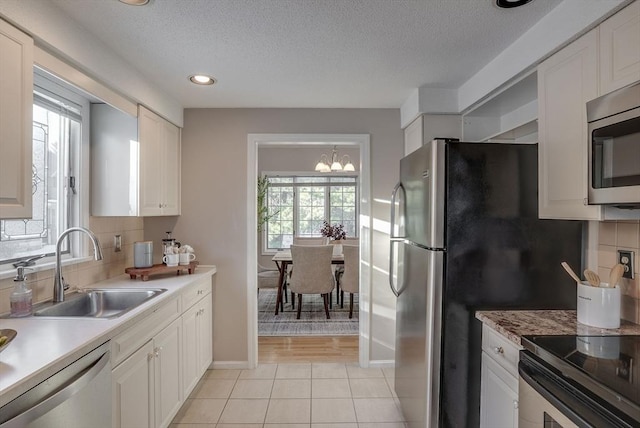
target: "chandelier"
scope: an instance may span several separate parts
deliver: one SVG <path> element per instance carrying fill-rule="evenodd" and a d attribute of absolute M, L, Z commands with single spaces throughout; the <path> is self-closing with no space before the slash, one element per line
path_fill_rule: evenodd
<path fill-rule="evenodd" d="M 341 159 L 337 152 L 335 145 L 332 150 L 331 159 L 327 154 L 322 154 L 320 160 L 315 167 L 315 171 L 322 172 L 330 172 L 339 171 L 354 172 L 355 170 L 354 165 L 352 164 L 348 155 L 343 155 Z"/>

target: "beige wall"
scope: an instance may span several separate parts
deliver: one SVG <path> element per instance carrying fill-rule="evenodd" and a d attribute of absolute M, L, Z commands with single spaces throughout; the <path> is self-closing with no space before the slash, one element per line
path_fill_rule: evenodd
<path fill-rule="evenodd" d="M 623 278 L 620 283 L 622 287 L 622 296 L 621 317 L 626 320 L 640 324 L 640 276 L 638 272 L 640 268 L 640 226 L 639 221 L 602 222 L 599 223 L 598 238 L 598 273 L 603 280 L 608 282 L 610 268 L 617 263 L 617 250 L 631 250 L 635 252 L 635 277 L 633 280 Z"/>
<path fill-rule="evenodd" d="M 371 134 L 371 190 L 373 223 L 372 250 L 373 270 L 372 277 L 371 360 L 392 360 L 394 356 L 395 318 L 395 299 L 387 286 L 389 198 L 391 190 L 398 178 L 399 160 L 404 152 L 399 109 L 186 109 L 182 138 L 182 213 L 181 217 L 145 219 L 145 238 L 159 242 L 165 231 L 173 229 L 176 239 L 193 246 L 200 262 L 218 266 L 217 283 L 214 293 L 214 361 L 241 362 L 248 360 L 247 329 L 247 287 L 246 270 L 247 238 L 246 233 L 247 209 L 247 133 L 342 134 Z"/>
<path fill-rule="evenodd" d="M 65 280 L 69 283 L 71 288 L 82 287 L 116 276 L 124 274 L 125 268 L 133 265 L 133 242 L 142 240 L 143 236 L 144 222 L 143 218 L 131 217 L 90 217 L 89 228 L 97 235 L 103 250 L 103 261 L 90 261 L 62 268 Z M 53 285 L 54 269 L 48 269 L 33 273 L 28 273 L 27 281 L 34 293 L 34 303 L 53 299 Z M 11 311 L 9 298 L 13 287 L 13 279 L 0 280 L 0 313 Z M 113 241 L 116 234 L 122 235 L 122 251 L 118 252 L 114 251 Z M 91 255 L 93 254 L 92 247 L 88 243 Z"/>

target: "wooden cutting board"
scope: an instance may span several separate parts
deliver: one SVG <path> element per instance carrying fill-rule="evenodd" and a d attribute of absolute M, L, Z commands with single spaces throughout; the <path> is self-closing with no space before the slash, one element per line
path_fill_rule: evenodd
<path fill-rule="evenodd" d="M 169 267 L 163 264 L 158 264 L 151 266 L 153 267 L 141 268 L 129 267 L 125 269 L 125 273 L 129 274 L 131 279 L 136 279 L 139 275 L 142 279 L 142 281 L 148 281 L 150 276 L 155 275 L 176 272 L 176 275 L 180 275 L 182 271 L 187 270 L 189 275 L 195 272 L 196 266 L 200 263 L 197 261 L 193 261 L 186 265 L 181 265 Z"/>

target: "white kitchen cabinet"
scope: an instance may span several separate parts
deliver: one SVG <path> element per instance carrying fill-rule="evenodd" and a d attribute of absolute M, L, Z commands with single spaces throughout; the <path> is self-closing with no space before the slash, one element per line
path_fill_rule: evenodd
<path fill-rule="evenodd" d="M 153 362 L 154 357 L 152 340 L 148 342 L 112 371 L 112 406 L 113 412 L 112 417 L 114 428 L 152 428 L 154 417 L 153 411 L 154 393 L 154 380 L 155 376 Z"/>
<path fill-rule="evenodd" d="M 182 405 L 183 400 L 181 384 L 182 378 L 182 324 L 179 317 L 171 323 L 113 370 L 112 375 L 113 419 L 117 428 L 167 427 Z"/>
<path fill-rule="evenodd" d="M 481 391 L 480 428 L 518 428 L 518 377 L 517 366 L 519 359 L 519 347 L 486 325 L 483 325 Z"/>
<path fill-rule="evenodd" d="M 140 216 L 180 215 L 180 133 L 179 128 L 144 107 L 140 105 L 138 118 L 139 126 L 140 158 L 140 185 L 139 192 Z"/>
<path fill-rule="evenodd" d="M 596 28 L 558 52 L 539 65 L 537 70 L 538 84 L 539 181 L 539 218 L 600 220 L 602 215 L 601 206 L 587 206 L 588 172 L 588 136 L 586 116 L 586 102 L 598 96 L 598 60 L 597 51 L 598 29 Z"/>
<path fill-rule="evenodd" d="M 462 132 L 462 119 L 460 115 L 442 115 L 422 114 L 404 129 L 404 146 L 405 156 L 419 148 L 426 142 L 433 140 L 435 138 L 455 138 L 460 139 Z"/>
<path fill-rule="evenodd" d="M 191 308 L 185 311 L 182 317 L 183 323 L 183 370 L 184 396 L 187 397 L 194 388 L 202 375 L 208 368 L 212 360 L 212 314 L 211 283 L 206 283 L 198 284 L 195 294 L 199 299 Z M 187 294 L 193 294 L 193 290 L 185 292 L 183 299 L 184 303 L 189 300 Z"/>
<path fill-rule="evenodd" d="M 0 20 L 0 77 L 0 147 L 0 219 L 11 218 L 30 218 L 32 214 L 32 149 L 33 85 L 33 39 L 4 21 Z"/>
<path fill-rule="evenodd" d="M 640 0 L 637 0 L 602 23 L 599 27 L 600 82 L 600 95 L 606 94 L 636 81 L 640 80 Z"/>
<path fill-rule="evenodd" d="M 154 382 L 155 412 L 155 427 L 167 427 L 180 408 L 183 402 L 182 387 L 182 319 L 177 319 L 154 338 L 154 368 L 155 378 Z"/>
<path fill-rule="evenodd" d="M 106 104 L 91 104 L 91 214 L 95 216 L 163 216 L 180 214 L 180 129 L 144 107 L 140 105 L 137 119 Z"/>

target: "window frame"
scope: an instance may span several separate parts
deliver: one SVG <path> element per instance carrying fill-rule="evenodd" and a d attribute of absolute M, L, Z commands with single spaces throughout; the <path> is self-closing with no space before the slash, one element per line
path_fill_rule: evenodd
<path fill-rule="evenodd" d="M 270 177 L 293 178 L 310 177 L 321 177 L 325 178 L 334 177 L 347 177 L 355 179 L 353 186 L 355 190 L 354 216 L 355 226 L 355 237 L 359 237 L 360 225 L 360 188 L 361 184 L 358 172 L 338 172 L 328 173 L 301 171 L 261 171 L 260 177 Z M 299 214 L 299 194 L 295 188 L 307 185 L 313 186 L 316 183 L 290 183 L 294 188 L 293 219 L 294 236 L 298 236 L 300 215 Z M 262 239 L 261 250 L 261 255 L 273 255 L 281 249 L 268 248 L 268 222 L 266 222 L 260 234 Z M 325 212 L 325 219 L 329 218 L 331 207 L 330 192 L 331 182 L 317 184 L 325 187 L 325 202 L 324 206 Z M 268 198 L 265 199 L 268 207 Z M 286 183 L 281 186 L 286 188 Z M 318 232 L 317 236 L 321 236 Z"/>
<path fill-rule="evenodd" d="M 95 100 L 89 95 L 73 87 L 56 77 L 37 67 L 34 67 L 34 93 L 39 89 L 46 93 L 54 94 L 74 104 L 80 108 L 82 119 L 80 130 L 80 140 L 77 146 L 70 150 L 69 169 L 70 175 L 75 177 L 76 190 L 75 199 L 68 211 L 69 227 L 76 226 L 87 227 L 89 223 L 89 171 L 90 103 Z M 79 234 L 72 234 L 68 236 L 70 252 L 62 255 L 62 265 L 74 264 L 90 260 L 89 248 Z M 55 268 L 55 255 L 50 255 L 39 260 L 34 267 L 35 272 Z M 0 280 L 15 276 L 15 269 L 12 265 L 12 260 L 0 263 Z"/>

